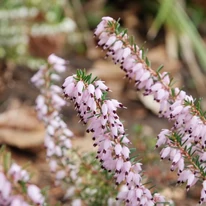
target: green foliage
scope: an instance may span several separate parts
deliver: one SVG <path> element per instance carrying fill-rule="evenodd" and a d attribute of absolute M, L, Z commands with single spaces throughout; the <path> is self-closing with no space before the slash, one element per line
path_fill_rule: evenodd
<path fill-rule="evenodd" d="M 25 182 L 23 181 L 19 181 L 18 183 L 20 184 L 22 191 L 23 194 L 26 194 L 27 192 L 27 187 Z"/>
<path fill-rule="evenodd" d="M 17 64 L 22 64 L 27 65 L 31 68 L 36 68 L 43 64 L 44 62 L 41 55 L 39 56 L 30 52 L 30 39 L 42 37 L 53 36 L 56 34 L 67 33 L 75 30 L 75 23 L 71 19 L 67 17 L 64 9 L 67 2 L 66 0 L 51 0 L 47 1 L 33 0 L 4 0 L 0 2 L 0 60 L 1 58 L 15 62 Z"/>
<path fill-rule="evenodd" d="M 91 73 L 88 75 L 87 76 L 86 69 L 83 70 L 79 69 L 78 69 L 76 73 L 77 75 L 77 77 L 75 79 L 78 81 L 82 80 L 83 81 L 88 84 L 92 84 L 97 80 L 99 79 L 96 77 L 95 76 L 92 80 L 92 73 Z"/>
<path fill-rule="evenodd" d="M 96 81 L 99 79 L 96 77 L 93 78 L 92 75 L 92 73 L 91 73 L 88 75 L 87 76 L 86 69 L 83 70 L 79 69 L 77 71 L 77 77 L 73 77 L 77 80 L 75 81 L 79 81 L 81 80 L 85 82 L 87 84 L 92 84 Z M 102 96 L 101 98 L 102 102 L 107 99 L 108 99 L 107 96 L 108 96 L 108 92 L 104 91 L 102 92 Z"/>
<path fill-rule="evenodd" d="M 3 166 L 6 173 L 7 173 L 11 165 L 11 153 L 10 152 L 6 152 L 3 156 Z"/>
<path fill-rule="evenodd" d="M 160 73 L 161 70 L 163 69 L 164 65 L 160 65 L 157 70 L 157 71 L 155 72 Z"/>
<path fill-rule="evenodd" d="M 78 149 L 74 149 L 70 151 L 69 150 L 70 155 L 72 158 L 70 160 L 72 164 L 79 165 L 79 169 L 78 176 L 81 180 L 77 185 L 77 182 L 72 184 L 75 184 L 76 190 L 75 194 L 71 197 L 71 200 L 74 199 L 80 198 L 84 203 L 84 204 L 93 206 L 100 205 L 107 205 L 108 203 L 108 199 L 112 197 L 114 200 L 118 192 L 118 189 L 113 180 L 113 174 L 110 172 L 106 171 L 102 169 L 101 168 L 99 161 L 95 159 L 96 154 L 94 152 L 82 153 L 79 152 Z"/>
<path fill-rule="evenodd" d="M 179 1 L 175 0 L 166 1 L 164 0 L 159 0 L 159 5 L 158 12 L 154 21 L 148 33 L 150 37 L 155 37 L 162 25 L 165 25 L 169 27 L 178 35 L 177 37 L 182 34 L 186 34 L 190 39 L 193 45 L 194 49 L 197 54 L 197 58 L 198 58 L 201 65 L 204 69 L 206 69 L 205 64 L 206 66 L 206 60 L 205 56 L 206 48 L 200 35 L 197 30 L 194 23 L 189 17 L 185 10 L 181 6 Z"/>

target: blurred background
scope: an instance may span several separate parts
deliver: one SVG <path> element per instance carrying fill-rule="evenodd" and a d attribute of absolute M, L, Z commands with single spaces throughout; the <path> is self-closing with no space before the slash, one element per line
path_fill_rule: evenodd
<path fill-rule="evenodd" d="M 153 182 L 157 189 L 170 198 L 179 206 L 193 206 L 199 201 L 200 188 L 191 189 L 187 194 L 184 186 L 175 188 L 177 177 L 175 172 L 170 172 L 169 165 L 166 161 L 160 163 L 158 150 L 154 149 L 156 136 L 162 129 L 170 126 L 166 121 L 157 117 L 158 107 L 150 98 L 142 98 L 141 92 L 137 93 L 134 89 L 133 84 L 124 79 L 124 74 L 110 59 L 104 60 L 105 53 L 100 48 L 96 48 L 96 40 L 93 36 L 93 31 L 103 16 L 110 16 L 117 20 L 119 17 L 122 27 L 128 28 L 128 33 L 134 36 L 137 44 L 148 49 L 147 56 L 152 63 L 152 67 L 155 71 L 160 65 L 164 65 L 164 71 L 169 72 L 174 79 L 177 86 L 185 90 L 196 98 L 203 98 L 202 107 L 206 110 L 206 49 L 205 45 L 206 37 L 206 1 L 202 0 L 100 0 L 49 0 L 45 1 L 37 0 L 0 0 L 0 7 L 0 140 L 1 144 L 6 143 L 14 158 L 20 165 L 30 160 L 33 164 L 31 166 L 35 175 L 33 181 L 41 186 L 51 183 L 51 178 L 48 173 L 49 169 L 45 160 L 45 153 L 43 144 L 44 138 L 44 125 L 37 120 L 35 112 L 35 100 L 39 91 L 31 84 L 30 79 L 51 53 L 55 54 L 70 61 L 69 67 L 63 78 L 74 73 L 78 69 L 86 68 L 90 72 L 104 80 L 113 92 L 110 96 L 119 100 L 128 108 L 119 112 L 134 146 L 141 155 L 146 175 Z M 78 120 L 72 107 L 63 108 L 62 113 L 69 127 L 75 133 L 74 145 L 84 151 L 93 150 L 92 141 L 89 136 L 85 134 L 85 129 L 81 124 L 77 124 Z M 52 201 L 60 200 L 62 196 L 62 191 L 52 187 Z"/>

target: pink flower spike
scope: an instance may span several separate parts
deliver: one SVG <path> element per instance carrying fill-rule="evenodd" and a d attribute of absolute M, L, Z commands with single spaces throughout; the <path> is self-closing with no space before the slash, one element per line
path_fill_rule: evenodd
<path fill-rule="evenodd" d="M 124 127 L 117 113 L 117 108 L 121 108 L 124 106 L 116 100 L 103 99 L 99 102 L 100 94 L 97 99 L 95 91 L 99 89 L 100 93 L 107 90 L 108 92 L 108 88 L 102 81 L 98 80 L 91 83 L 95 86 L 90 88 L 87 81 L 82 80 L 85 88 L 81 92 L 81 98 L 84 98 L 79 101 L 78 98 L 79 95 L 76 88 L 80 81 L 73 76 L 74 78 L 75 89 L 68 97 L 74 104 L 79 116 L 81 121 L 83 121 L 90 124 L 87 128 L 87 132 L 93 132 L 92 136 L 94 141 L 94 146 L 97 147 L 97 154 L 96 158 L 100 161 L 101 165 L 104 170 L 111 171 L 114 175 L 115 180 L 117 185 L 124 181 L 125 186 L 127 187 L 127 191 L 124 198 L 122 199 L 126 204 L 128 206 L 139 205 L 140 199 L 139 199 L 137 203 L 136 190 L 138 186 L 142 192 L 140 198 L 143 198 L 142 202 L 145 205 L 153 205 L 152 195 L 148 193 L 145 187 L 141 182 L 141 173 L 142 169 L 141 167 L 141 163 L 135 163 L 131 162 L 130 157 L 130 151 L 127 145 L 130 141 L 125 134 Z M 117 60 L 121 60 L 122 51 L 114 51 L 114 57 Z M 95 102 L 93 103 L 96 104 L 96 115 L 91 110 L 91 102 Z M 110 47 L 111 51 L 117 44 L 117 41 Z M 144 70 L 140 62 L 140 70 Z M 105 38 L 102 33 L 101 38 Z M 136 74 L 139 72 L 145 72 L 143 71 L 137 71 Z M 144 189 L 146 192 L 144 195 Z M 70 85 L 68 83 L 67 87 Z"/>
<path fill-rule="evenodd" d="M 163 146 L 161 153 L 161 159 L 169 159 L 172 163 L 171 168 L 172 170 L 177 169 L 178 179 L 178 183 L 187 183 L 187 189 L 188 189 L 197 182 L 197 178 L 200 182 L 204 182 L 205 176 L 202 170 L 205 170 L 205 165 L 206 157 L 205 153 L 206 145 L 206 129 L 205 118 L 201 109 L 197 108 L 195 101 L 192 96 L 188 95 L 185 91 L 172 87 L 170 75 L 166 72 L 155 72 L 143 57 L 143 50 L 131 43 L 130 38 L 127 34 L 123 35 L 116 32 L 116 27 L 119 23 L 112 19 L 112 24 L 110 21 L 111 19 L 105 18 L 100 24 L 104 27 L 97 37 L 99 42 L 104 38 L 101 34 L 106 32 L 108 36 L 108 39 L 115 36 L 116 40 L 108 49 L 107 45 L 102 48 L 106 50 L 108 56 L 111 56 L 116 63 L 120 61 L 120 67 L 125 73 L 126 77 L 130 80 L 135 80 L 135 86 L 137 90 L 143 90 L 143 95 L 149 95 L 153 96 L 154 100 L 160 104 L 159 116 L 166 119 L 172 124 L 171 129 L 159 134 L 156 147 Z M 115 109 L 114 111 L 108 104 L 108 113 L 107 118 L 108 130 L 112 130 L 114 126 L 118 128 L 117 137 L 113 140 L 112 149 L 114 149 L 116 144 L 120 143 L 123 148 L 124 140 L 121 139 L 123 130 L 119 129 L 122 126 L 114 119 L 117 107 L 114 103 Z M 137 205 L 146 206 L 152 205 L 163 206 L 165 199 L 159 194 L 153 196 L 152 204 L 149 200 L 146 200 L 147 195 L 143 194 L 142 197 L 135 202 L 131 199 L 124 199 L 125 206 L 130 206 Z M 201 193 L 200 203 L 206 202 L 206 188 Z M 129 51 L 128 55 L 124 56 L 124 51 L 131 49 L 131 54 Z M 133 190 L 133 184 L 128 184 L 128 189 Z M 124 157 L 122 148 L 120 157 Z M 201 168 L 196 165 L 196 161 L 200 164 Z M 112 154 L 116 155 L 115 150 Z M 113 110 L 115 114 L 111 114 Z M 125 168 L 123 165 L 122 170 Z M 133 171 L 133 165 L 131 170 Z"/>

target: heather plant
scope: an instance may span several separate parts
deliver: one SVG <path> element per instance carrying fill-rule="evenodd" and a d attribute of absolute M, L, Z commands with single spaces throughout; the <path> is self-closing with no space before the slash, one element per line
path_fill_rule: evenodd
<path fill-rule="evenodd" d="M 158 136 L 156 147 L 164 146 L 161 152 L 161 159 L 168 159 L 172 162 L 171 167 L 171 171 L 177 170 L 178 178 L 177 183 L 187 183 L 186 188 L 188 190 L 198 181 L 202 182 L 203 186 L 199 203 L 205 202 L 205 183 L 206 185 L 205 176 L 205 128 L 205 113 L 200 109 L 200 100 L 194 100 L 192 96 L 187 95 L 185 91 L 172 87 L 173 82 L 168 73 L 165 72 L 161 73 L 162 66 L 157 71 L 151 70 L 151 65 L 144 53 L 143 49 L 138 47 L 134 42 L 133 37 L 128 36 L 126 30 L 121 30 L 119 22 L 109 17 L 103 17 L 94 34 L 98 39 L 98 46 L 100 46 L 107 51 L 106 57 L 111 56 L 115 64 L 119 63 L 122 70 L 126 73 L 126 77 L 135 81 L 135 86 L 137 90 L 143 90 L 145 96 L 148 95 L 152 95 L 155 101 L 160 102 L 159 116 L 165 118 L 174 123 L 172 129 L 163 129 Z"/>
<path fill-rule="evenodd" d="M 118 109 L 127 109 L 119 100 L 109 98 L 110 89 L 105 82 L 89 74 L 84 70 L 79 70 L 74 74 L 66 78 L 61 89 L 57 84 L 60 79 L 60 74 L 67 69 L 69 62 L 53 54 L 48 57 L 48 63 L 41 67 L 31 80 L 40 91 L 36 101 L 36 108 L 39 119 L 43 121 L 46 129 L 45 139 L 46 157 L 56 185 L 61 185 L 65 192 L 64 198 L 69 200 L 72 206 L 87 205 L 100 205 L 153 206 L 173 205 L 165 197 L 155 191 L 152 184 L 147 184 L 141 162 L 134 154 L 130 139 L 118 114 Z M 167 72 L 161 72 L 162 66 L 154 72 L 143 48 L 139 48 L 134 42 L 134 39 L 127 34 L 127 30 L 121 29 L 119 22 L 110 17 L 103 17 L 94 33 L 100 47 L 106 51 L 106 57 L 111 57 L 115 64 L 119 64 L 121 69 L 126 73 L 125 77 L 134 82 L 137 91 L 142 90 L 145 96 L 150 95 L 160 104 L 159 117 L 164 118 L 173 124 L 172 128 L 168 129 L 163 128 L 157 137 L 156 148 L 161 148 L 160 159 L 167 159 L 171 161 L 170 171 L 177 171 L 177 184 L 186 183 L 186 191 L 200 181 L 202 185 L 199 204 L 206 202 L 206 191 L 205 168 L 206 154 L 205 150 L 206 144 L 206 117 L 200 106 L 200 100 L 196 100 L 181 89 L 174 87 L 172 79 Z M 35 205 L 45 205 L 46 198 L 38 187 L 28 183 L 29 175 L 17 165 L 4 163 L 1 170 L 0 177 L 3 183 L 0 187 L 4 184 L 7 189 L 0 193 L 0 199 L 3 205 L 11 205 L 8 201 L 15 199 L 11 190 L 11 185 L 19 184 L 23 190 L 18 190 L 29 198 L 29 204 Z M 72 147 L 72 140 L 73 134 L 64 121 L 61 112 L 62 107 L 67 105 L 67 100 L 72 103 L 81 122 L 87 125 L 86 132 L 91 133 L 96 153 L 83 153 Z M 21 198 L 16 201 L 25 201 Z M 23 206 L 24 202 L 18 203 Z"/>
<path fill-rule="evenodd" d="M 93 153 L 80 154 L 78 150 L 72 148 L 72 144 L 70 139 L 73 135 L 62 118 L 60 112 L 62 107 L 66 105 L 66 101 L 63 99 L 62 90 L 57 84 L 60 79 L 60 74 L 64 72 L 68 66 L 69 62 L 53 54 L 48 57 L 48 64 L 41 67 L 37 73 L 33 76 L 31 80 L 40 91 L 40 95 L 36 98 L 36 108 L 39 119 L 44 122 L 46 130 L 45 141 L 46 155 L 50 168 L 50 170 L 53 175 L 56 185 L 61 185 L 65 192 L 64 200 L 68 199 L 72 201 L 71 204 L 75 206 L 82 203 L 89 205 L 107 204 L 107 202 L 112 202 L 116 194 L 116 190 L 112 190 L 111 183 L 111 175 L 104 172 L 99 172 L 101 169 L 94 157 Z M 92 178 L 95 173 L 96 178 Z"/>
<path fill-rule="evenodd" d="M 2 146 L 0 152 L 1 157 L 0 160 L 1 165 L 0 168 L 0 205 L 3 206 L 27 206 L 31 205 L 38 206 L 43 206 L 48 205 L 47 203 L 46 192 L 46 187 L 45 189 L 41 189 L 37 186 L 34 184 L 30 183 L 31 175 L 25 170 L 26 169 L 21 167 L 11 159 L 11 154 L 4 149 L 6 148 Z"/>
<path fill-rule="evenodd" d="M 96 79 L 97 78 L 92 79 L 92 75 L 87 75 L 83 70 L 78 70 L 76 75 L 70 76 L 66 79 L 62 87 L 64 88 L 65 97 L 73 101 L 81 122 L 88 124 L 87 131 L 92 133 L 92 138 L 94 141 L 93 147 L 97 147 L 97 154 L 96 158 L 100 161 L 102 169 L 112 173 L 115 179 L 116 185 L 123 184 L 125 190 L 120 191 L 116 199 L 125 202 L 125 205 L 163 205 L 159 202 L 165 202 L 165 198 L 157 194 L 153 196 L 150 190 L 146 188 L 142 179 L 142 170 L 141 163 L 132 159 L 130 155 L 131 151 L 128 147 L 130 141 L 127 136 L 123 125 L 117 113 L 117 108 L 125 108 L 121 103 L 114 99 L 107 99 L 107 92 L 111 90 L 105 85 L 103 81 Z"/>

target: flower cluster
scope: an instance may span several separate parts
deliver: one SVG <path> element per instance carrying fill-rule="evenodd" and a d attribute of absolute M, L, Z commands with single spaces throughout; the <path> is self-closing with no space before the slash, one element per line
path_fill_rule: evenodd
<path fill-rule="evenodd" d="M 126 77 L 135 81 L 135 86 L 137 90 L 143 90 L 143 95 L 153 95 L 155 101 L 159 102 L 160 106 L 159 112 L 160 116 L 166 118 L 170 121 L 174 122 L 173 127 L 169 130 L 162 130 L 158 137 L 156 147 L 164 145 L 164 147 L 161 152 L 161 159 L 168 159 L 172 162 L 171 167 L 172 171 L 176 169 L 178 170 L 178 183 L 182 183 L 187 182 L 187 190 L 199 180 L 203 181 L 203 187 L 199 204 L 206 202 L 206 197 L 205 186 L 206 182 L 205 178 L 206 174 L 205 164 L 206 156 L 206 120 L 204 115 L 199 108 L 199 102 L 195 102 L 193 98 L 178 88 L 172 88 L 171 85 L 172 81 L 167 72 L 160 73 L 161 66 L 156 72 L 151 69 L 149 60 L 144 56 L 144 50 L 139 48 L 134 42 L 132 37 L 128 36 L 126 30 L 120 30 L 119 27 L 120 27 L 119 23 L 110 17 L 103 17 L 102 20 L 97 27 L 94 33 L 98 40 L 98 45 L 107 51 L 106 57 L 111 56 L 115 64 L 119 63 L 122 70 L 126 73 Z"/>
<path fill-rule="evenodd" d="M 30 179 L 30 176 L 27 171 L 23 169 L 18 165 L 16 163 L 12 163 L 7 169 L 8 171 L 2 168 L 0 168 L 0 205 L 3 206 L 25 206 L 34 205 L 43 206 L 45 202 L 45 198 L 41 191 L 36 185 L 32 184 L 29 183 Z"/>
<path fill-rule="evenodd" d="M 49 160 L 49 164 L 51 172 L 55 173 L 56 177 L 56 183 L 58 184 L 60 180 L 65 179 L 67 174 L 71 168 L 68 163 L 68 157 L 67 152 L 72 146 L 70 138 L 74 135 L 68 128 L 65 122 L 61 119 L 60 110 L 66 103 L 62 96 L 62 89 L 53 82 L 60 80 L 59 74 L 66 70 L 66 66 L 68 62 L 61 58 L 53 54 L 48 57 L 48 65 L 42 66 L 38 71 L 32 78 L 31 80 L 40 90 L 41 94 L 37 97 L 36 104 L 36 111 L 37 109 L 39 119 L 45 123 L 46 130 L 45 141 L 45 146 L 47 150 L 47 157 Z M 75 177 L 75 175 L 72 176 Z"/>
<path fill-rule="evenodd" d="M 156 204 L 160 206 L 155 200 L 161 200 L 158 198 L 154 198 L 149 190 L 143 185 L 141 173 L 142 172 L 141 163 L 133 163 L 130 159 L 130 149 L 127 147 L 130 142 L 125 133 L 124 127 L 117 114 L 117 108 L 125 108 L 121 103 L 114 99 L 110 100 L 106 98 L 107 92 L 111 90 L 104 84 L 104 82 L 95 78 L 92 81 L 91 75 L 86 75 L 84 71 L 78 70 L 76 75 L 67 77 L 62 87 L 64 91 L 65 97 L 70 99 L 73 103 L 80 119 L 84 124 L 88 124 L 87 128 L 87 132 L 91 132 L 94 142 L 93 146 L 98 148 L 96 157 L 101 162 L 102 168 L 110 172 L 110 171 L 114 173 L 114 177 L 117 185 L 124 183 L 126 190 L 121 191 L 118 195 L 117 200 L 124 201 L 126 206 L 133 206 L 137 205 L 148 206 Z"/>
<path fill-rule="evenodd" d="M 54 55 L 50 55 L 48 59 L 48 65 L 42 66 L 36 74 L 32 77 L 32 81 L 40 90 L 41 94 L 37 98 L 36 103 L 36 108 L 40 120 L 42 120 L 45 124 L 46 129 L 45 144 L 47 151 L 47 157 L 49 160 L 50 171 L 55 175 L 55 183 L 62 186 L 65 191 L 64 199 L 70 201 L 71 205 L 91 204 L 94 202 L 96 204 L 104 202 L 112 201 L 112 197 L 116 196 L 116 191 L 111 191 L 110 182 L 111 177 L 100 172 L 99 166 L 93 157 L 93 153 L 81 154 L 75 149 L 71 147 L 71 142 L 69 138 L 73 135 L 67 127 L 60 114 L 61 107 L 65 105 L 66 103 L 61 94 L 62 93 L 62 89 L 56 85 L 56 81 L 60 79 L 59 73 L 65 71 L 67 62 L 64 60 Z M 105 177 L 107 182 L 104 186 L 104 190 L 98 190 L 98 187 L 101 187 L 101 182 L 104 178 Z M 97 174 L 95 180 L 90 180 L 90 174 Z M 102 200 L 97 200 L 101 196 Z M 107 205 L 113 205 L 115 204 L 109 203 Z M 85 177 L 85 172 L 88 175 Z M 95 190 L 93 185 L 96 185 Z M 81 190 L 81 196 L 79 193 Z M 89 199 L 87 198 L 89 193 Z"/>

